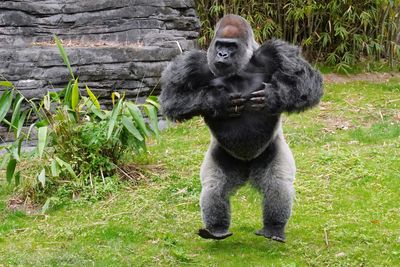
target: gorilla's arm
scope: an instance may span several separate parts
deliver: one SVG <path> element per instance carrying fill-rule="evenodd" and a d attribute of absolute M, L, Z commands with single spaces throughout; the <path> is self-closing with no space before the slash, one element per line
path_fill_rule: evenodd
<path fill-rule="evenodd" d="M 313 69 L 300 55 L 300 49 L 281 40 L 269 40 L 262 45 L 255 53 L 255 57 L 258 61 L 272 57 L 277 70 L 272 73 L 271 79 L 266 82 L 264 89 L 252 93 L 250 100 L 251 106 L 255 109 L 266 108 L 270 113 L 293 112 L 300 112 L 306 109 L 314 106 L 318 104 L 323 94 L 322 78 L 319 72 Z M 262 62 L 258 62 L 258 65 L 262 65 Z M 266 64 L 271 64 L 271 62 L 266 62 Z M 267 69 L 272 67 L 265 66 Z"/>
<path fill-rule="evenodd" d="M 211 80 L 215 78 L 208 67 L 206 51 L 195 50 L 182 54 L 169 64 L 162 74 L 161 81 L 161 93 L 159 97 L 163 113 L 166 117 L 174 121 L 183 121 L 199 115 L 207 117 L 212 117 L 235 116 L 235 112 L 241 111 L 244 107 L 245 99 L 242 99 L 240 95 L 229 94 L 221 88 L 211 87 L 210 84 Z M 236 106 L 240 106 L 239 110 Z"/>

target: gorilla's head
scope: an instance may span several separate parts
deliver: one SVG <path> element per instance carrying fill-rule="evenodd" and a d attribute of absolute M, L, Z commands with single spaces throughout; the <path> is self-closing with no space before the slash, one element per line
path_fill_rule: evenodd
<path fill-rule="evenodd" d="M 247 20 L 237 15 L 230 14 L 223 17 L 217 24 L 215 30 L 215 35 L 209 47 L 207 57 L 210 70 L 217 76 L 237 73 L 239 71 L 244 68 L 251 58 L 253 53 L 259 46 L 254 39 L 254 35 L 251 27 Z"/>

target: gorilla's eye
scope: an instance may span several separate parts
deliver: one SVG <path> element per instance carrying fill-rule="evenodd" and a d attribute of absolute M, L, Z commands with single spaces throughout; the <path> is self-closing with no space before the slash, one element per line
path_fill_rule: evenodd
<path fill-rule="evenodd" d="M 238 47 L 237 43 L 236 42 L 222 41 L 217 41 L 216 43 L 216 47 L 219 48 L 224 48 L 232 50 L 236 50 Z"/>

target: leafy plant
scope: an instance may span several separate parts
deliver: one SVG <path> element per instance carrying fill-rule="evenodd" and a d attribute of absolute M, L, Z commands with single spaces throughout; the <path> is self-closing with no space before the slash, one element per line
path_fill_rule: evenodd
<path fill-rule="evenodd" d="M 121 157 L 128 151 L 138 154 L 146 152 L 146 140 L 153 137 L 159 138 L 157 111 L 159 107 L 156 97 L 151 96 L 142 104 L 135 104 L 116 92 L 112 93 L 113 106 L 111 110 L 101 107 L 99 101 L 88 86 L 84 85 L 87 96 L 81 94 L 79 81 L 73 72 L 67 55 L 59 39 L 55 36 L 54 38 L 63 60 L 70 72 L 71 79 L 65 88 L 59 92 L 48 92 L 40 101 L 26 99 L 19 90 L 7 81 L 0 82 L 0 86 L 6 87 L 0 99 L 0 121 L 7 125 L 9 129 L 14 135 L 14 141 L 10 144 L 3 147 L 7 152 L 4 156 L 3 160 L 6 171 L 7 182 L 15 185 L 23 197 L 35 202 L 46 202 L 45 208 L 49 206 L 49 201 L 58 195 L 73 197 L 84 194 L 87 198 L 102 197 L 101 191 L 105 192 L 115 181 L 113 177 L 119 168 Z M 40 167 L 32 180 L 32 173 L 25 175 L 19 166 L 22 157 L 21 150 L 22 144 L 32 138 L 32 132 L 36 132 L 37 144 L 33 159 L 38 160 Z M 27 122 L 31 125 L 27 131 L 22 128 Z M 7 115 L 8 111 L 12 111 L 11 120 Z"/>

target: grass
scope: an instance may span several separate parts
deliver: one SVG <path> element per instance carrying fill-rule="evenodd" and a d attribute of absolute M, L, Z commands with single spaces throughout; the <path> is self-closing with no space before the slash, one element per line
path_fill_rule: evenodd
<path fill-rule="evenodd" d="M 287 140 L 295 155 L 298 171 L 295 185 L 297 193 L 294 211 L 287 229 L 287 244 L 282 244 L 264 239 L 252 233 L 261 226 L 261 196 L 250 187 L 244 187 L 232 197 L 233 212 L 232 231 L 235 235 L 223 241 L 203 240 L 195 235 L 196 230 L 202 226 L 198 202 L 200 190 L 199 167 L 209 141 L 209 133 L 202 121 L 197 118 L 162 132 L 162 143 L 150 145 L 148 161 L 154 164 L 163 164 L 165 169 L 161 174 L 152 174 L 149 180 L 134 188 L 127 185 L 106 200 L 94 203 L 77 201 L 51 211 L 46 215 L 28 215 L 22 212 L 7 210 L 5 202 L 11 192 L 2 179 L 0 193 L 0 265 L 59 266 L 182 266 L 186 265 L 201 266 L 400 266 L 400 83 L 393 81 L 385 84 L 359 83 L 327 85 L 324 99 L 320 107 L 301 114 L 285 116 L 284 129 Z"/>

